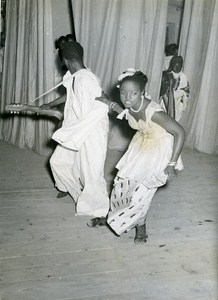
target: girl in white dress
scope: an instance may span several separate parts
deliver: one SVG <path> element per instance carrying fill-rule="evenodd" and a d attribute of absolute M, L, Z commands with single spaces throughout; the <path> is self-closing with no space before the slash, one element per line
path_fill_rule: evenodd
<path fill-rule="evenodd" d="M 183 146 L 185 135 L 184 129 L 172 118 L 166 114 L 159 104 L 145 97 L 145 86 L 147 82 L 147 77 L 142 72 L 130 69 L 119 76 L 120 87 L 120 98 L 126 109 L 117 118 L 126 117 L 130 126 L 137 131 L 129 145 L 128 149 L 116 166 L 118 172 L 115 179 L 110 201 L 110 210 L 107 221 L 108 225 L 119 235 L 135 227 L 136 231 L 135 242 L 137 243 L 146 241 L 146 230 L 145 226 L 146 216 L 153 197 L 158 187 L 165 184 L 173 178 L 176 174 L 176 169 L 180 171 L 183 167 L 179 157 Z M 117 104 L 111 104 L 113 108 Z"/>

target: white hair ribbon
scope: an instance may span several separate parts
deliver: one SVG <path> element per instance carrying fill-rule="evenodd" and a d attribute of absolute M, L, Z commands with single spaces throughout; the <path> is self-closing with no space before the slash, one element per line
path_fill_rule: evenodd
<path fill-rule="evenodd" d="M 137 71 L 133 68 L 129 68 L 118 77 L 118 81 L 122 81 L 125 77 L 129 76 L 133 76 L 136 72 Z"/>

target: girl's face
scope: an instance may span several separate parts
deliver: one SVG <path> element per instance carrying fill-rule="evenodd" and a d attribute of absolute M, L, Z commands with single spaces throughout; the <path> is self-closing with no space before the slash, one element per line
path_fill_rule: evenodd
<path fill-rule="evenodd" d="M 141 94 L 142 96 L 143 92 L 141 92 L 139 84 L 138 84 L 135 82 L 130 80 L 126 80 L 121 84 L 120 89 L 120 98 L 123 104 L 126 108 L 130 108 L 135 106 L 136 105 L 137 107 L 137 103 L 140 103 L 141 99 Z"/>

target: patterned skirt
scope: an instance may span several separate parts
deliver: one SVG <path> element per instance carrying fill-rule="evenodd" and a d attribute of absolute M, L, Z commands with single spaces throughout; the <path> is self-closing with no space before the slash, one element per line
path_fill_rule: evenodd
<path fill-rule="evenodd" d="M 110 210 L 107 221 L 108 225 L 119 235 L 130 230 L 134 227 L 138 225 L 143 225 L 145 222 L 146 216 L 151 203 L 153 197 L 158 187 L 163 185 L 166 183 L 167 177 L 165 174 L 158 174 L 160 175 L 155 175 L 151 178 L 142 182 L 138 182 L 128 179 L 123 179 L 117 176 L 114 181 L 114 186 L 111 195 L 111 201 Z"/>

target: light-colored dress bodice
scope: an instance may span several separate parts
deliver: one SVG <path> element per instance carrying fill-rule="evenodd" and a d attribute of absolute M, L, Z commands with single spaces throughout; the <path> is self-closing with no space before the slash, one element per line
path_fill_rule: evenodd
<path fill-rule="evenodd" d="M 129 112 L 127 115 L 128 121 L 130 126 L 137 131 L 130 143 L 128 149 L 116 166 L 118 170 L 118 176 L 122 178 L 130 178 L 136 181 L 141 181 L 154 175 L 163 172 L 166 167 L 168 163 L 171 159 L 174 139 L 174 137 L 163 128 L 154 122 L 152 121 L 152 117 L 155 112 L 163 111 L 163 109 L 160 105 L 153 101 L 151 101 L 145 110 L 145 120 L 147 121 L 141 120 L 137 121 Z M 181 162 L 179 162 L 177 168 L 181 169 L 183 168 Z"/>

